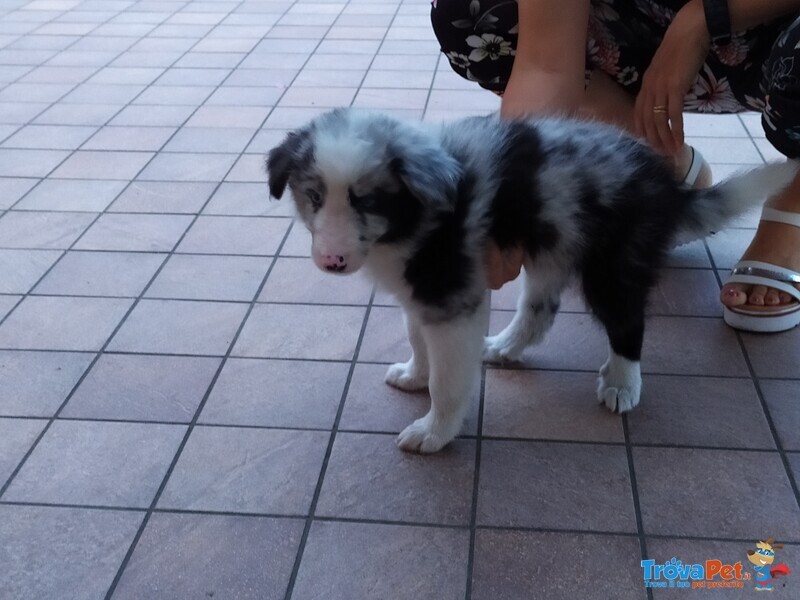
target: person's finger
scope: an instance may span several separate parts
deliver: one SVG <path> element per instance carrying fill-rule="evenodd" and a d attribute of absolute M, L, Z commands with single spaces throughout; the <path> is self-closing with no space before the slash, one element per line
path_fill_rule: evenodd
<path fill-rule="evenodd" d="M 662 152 L 666 154 L 673 154 L 674 142 L 669 122 L 670 116 L 669 102 L 665 96 L 657 96 L 657 100 L 652 107 L 652 123 Z"/>
<path fill-rule="evenodd" d="M 647 94 L 643 101 L 642 111 L 641 112 L 644 130 L 646 139 L 653 149 L 660 153 L 664 153 L 662 142 L 656 124 L 656 116 L 663 119 L 665 115 L 656 114 L 653 109 L 657 106 L 655 103 L 655 97 L 651 94 Z"/>
<path fill-rule="evenodd" d="M 674 146 L 675 154 L 684 146 L 683 100 L 683 95 L 678 91 L 671 94 L 669 100 L 669 114 L 670 124 Z"/>

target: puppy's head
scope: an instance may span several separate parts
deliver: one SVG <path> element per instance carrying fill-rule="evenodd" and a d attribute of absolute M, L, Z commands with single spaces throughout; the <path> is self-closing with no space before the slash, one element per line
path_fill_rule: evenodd
<path fill-rule="evenodd" d="M 322 115 L 305 127 L 290 133 L 283 142 L 269 153 L 267 164 L 270 194 L 280 199 L 288 185 L 291 190 L 298 214 L 312 234 L 312 257 L 318 268 L 337 273 L 352 273 L 362 267 L 373 245 L 396 243 L 412 238 L 425 213 L 453 211 L 461 171 L 457 161 L 443 149 L 435 138 L 408 124 L 383 116 L 340 109 Z"/>

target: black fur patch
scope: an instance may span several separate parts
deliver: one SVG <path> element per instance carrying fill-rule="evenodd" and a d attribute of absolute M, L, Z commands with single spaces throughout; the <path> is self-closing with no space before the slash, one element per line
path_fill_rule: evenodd
<path fill-rule="evenodd" d="M 458 187 L 455 210 L 451 212 L 437 213 L 438 224 L 422 241 L 406 264 L 404 276 L 413 289 L 413 296 L 416 301 L 430 305 L 444 305 L 449 298 L 456 296 L 467 288 L 474 269 L 473 260 L 465 251 L 465 229 L 464 224 L 474 187 L 474 176 L 468 174 L 463 177 Z M 464 298 L 465 304 L 472 304 L 472 299 Z"/>
<path fill-rule="evenodd" d="M 552 249 L 559 242 L 559 233 L 555 225 L 541 219 L 540 215 L 542 203 L 537 187 L 536 175 L 534 166 L 543 162 L 540 139 L 533 125 L 521 122 L 515 122 L 508 125 L 508 137 L 505 153 L 498 158 L 498 171 L 500 178 L 500 183 L 496 194 L 492 201 L 491 220 L 489 235 L 501 249 L 520 243 L 524 244 L 527 252 L 531 257 L 535 257 L 540 251 Z"/>
<path fill-rule="evenodd" d="M 577 261 L 586 300 L 592 311 L 606 328 L 611 346 L 615 353 L 633 361 L 640 360 L 644 328 L 645 306 L 650 289 L 655 285 L 674 232 L 686 209 L 687 195 L 674 180 L 660 159 L 654 156 L 645 155 L 630 159 L 640 161 L 639 169 L 646 175 L 631 178 L 611 199 L 605 197 L 601 203 L 598 189 L 589 182 L 584 183 L 578 220 L 585 242 L 582 254 Z"/>
<path fill-rule="evenodd" d="M 365 223 L 366 215 L 376 215 L 384 218 L 388 226 L 387 230 L 376 242 L 381 243 L 390 243 L 405 240 L 412 236 L 418 227 L 422 212 L 422 207 L 420 202 L 405 186 L 401 186 L 399 190 L 392 192 L 377 190 L 363 196 L 357 196 L 351 192 L 350 194 L 351 206 L 358 215 L 361 222 Z"/>
<path fill-rule="evenodd" d="M 313 162 L 313 150 L 308 143 L 310 132 L 306 129 L 302 129 L 295 132 L 290 132 L 282 143 L 271 151 L 268 156 L 266 166 L 269 178 L 269 184 L 270 194 L 274 197 L 280 199 L 284 192 L 291 175 L 295 170 L 305 168 Z"/>

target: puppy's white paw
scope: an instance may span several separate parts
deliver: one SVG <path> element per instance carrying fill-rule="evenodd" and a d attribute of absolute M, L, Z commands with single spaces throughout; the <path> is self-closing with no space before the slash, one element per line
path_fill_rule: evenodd
<path fill-rule="evenodd" d="M 519 361 L 524 350 L 513 338 L 513 336 L 505 335 L 505 331 L 500 334 L 484 338 L 484 344 L 483 357 L 485 361 L 495 363 L 515 362 Z"/>
<path fill-rule="evenodd" d="M 628 361 L 619 357 L 610 360 L 601 367 L 597 393 L 598 401 L 613 412 L 622 413 L 629 411 L 639 404 L 641 392 L 641 377 L 638 362 Z"/>
<path fill-rule="evenodd" d="M 638 405 L 640 398 L 640 390 L 635 388 L 618 387 L 609 385 L 605 382 L 601 380 L 598 389 L 598 400 L 613 412 L 619 413 L 623 413 L 631 410 Z"/>
<path fill-rule="evenodd" d="M 395 363 L 388 368 L 385 378 L 385 383 L 392 386 L 405 391 L 416 391 L 424 389 L 428 387 L 428 374 L 420 373 L 412 360 L 404 363 Z"/>
<path fill-rule="evenodd" d="M 398 435 L 397 444 L 402 450 L 410 452 L 429 453 L 437 452 L 454 439 L 458 432 L 461 424 L 449 423 L 444 424 L 435 422 L 430 412 L 424 417 L 416 420 Z"/>

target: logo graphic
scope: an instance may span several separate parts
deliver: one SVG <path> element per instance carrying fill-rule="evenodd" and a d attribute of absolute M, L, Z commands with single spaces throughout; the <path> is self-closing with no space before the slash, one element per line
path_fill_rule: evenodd
<path fill-rule="evenodd" d="M 788 576 L 791 572 L 788 566 L 784 564 L 774 565 L 775 557 L 775 550 L 784 548 L 783 544 L 777 544 L 773 538 L 770 538 L 765 541 L 759 541 L 756 545 L 756 550 L 747 550 L 749 562 L 754 565 L 755 575 L 755 589 L 758 591 L 772 591 L 774 588 L 774 583 L 779 576 Z"/>
<path fill-rule="evenodd" d="M 692 564 L 686 564 L 674 557 L 662 564 L 658 564 L 652 559 L 640 561 L 646 588 L 714 589 L 736 588 L 741 589 L 745 587 L 745 582 L 753 581 L 755 591 L 773 591 L 777 578 L 787 576 L 792 572 L 786 564 L 775 564 L 775 551 L 783 549 L 783 545 L 775 542 L 774 538 L 770 538 L 756 543 L 756 550 L 747 550 L 748 560 L 753 566 L 754 576 L 746 569 L 741 561 L 731 564 L 724 563 L 720 560 L 712 559 Z"/>
<path fill-rule="evenodd" d="M 663 564 L 657 564 L 653 559 L 641 561 L 646 588 L 683 588 L 690 589 L 703 588 L 707 589 L 724 588 L 744 588 L 744 582 L 751 579 L 750 573 L 744 571 L 743 563 L 725 564 L 719 560 L 707 560 L 702 563 L 686 564 L 674 557 Z"/>

